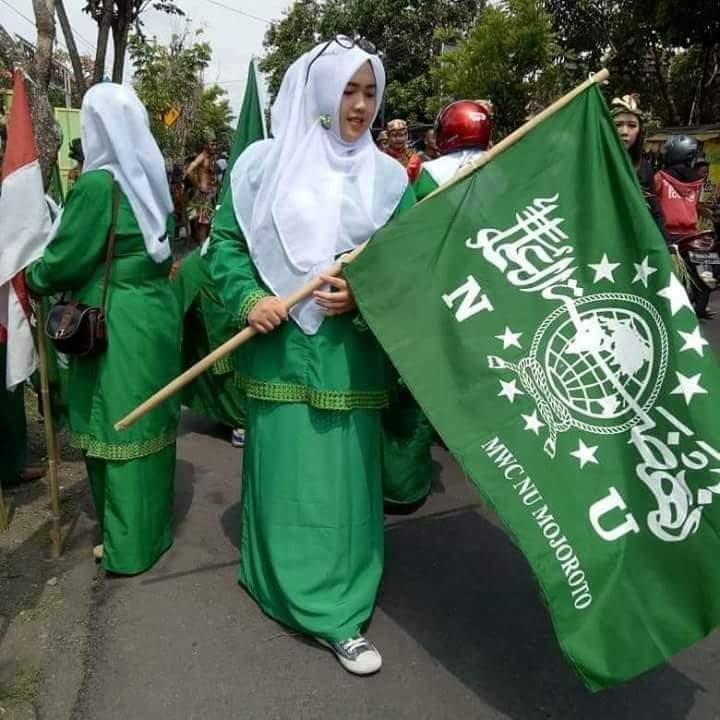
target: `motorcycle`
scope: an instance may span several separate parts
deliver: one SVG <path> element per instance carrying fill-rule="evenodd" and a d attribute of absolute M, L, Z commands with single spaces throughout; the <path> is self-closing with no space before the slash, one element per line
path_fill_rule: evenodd
<path fill-rule="evenodd" d="M 715 223 L 715 231 L 705 231 L 673 238 L 676 251 L 680 257 L 687 271 L 688 280 L 686 284 L 689 297 L 697 315 L 701 318 L 706 318 L 710 316 L 707 309 L 711 293 L 720 288 L 720 217 Z"/>

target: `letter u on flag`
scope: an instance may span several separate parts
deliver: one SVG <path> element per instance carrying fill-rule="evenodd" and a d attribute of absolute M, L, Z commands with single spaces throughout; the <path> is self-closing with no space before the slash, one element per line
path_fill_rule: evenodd
<path fill-rule="evenodd" d="M 631 162 L 621 144 L 599 89 L 594 85 L 487 164 L 400 217 L 378 233 L 346 273 L 362 313 L 437 431 L 522 549 L 540 583 L 563 654 L 593 691 L 629 680 L 706 636 L 720 623 L 720 412 L 720 372 L 681 283 L 675 278 L 666 246 L 646 207 Z"/>
<path fill-rule="evenodd" d="M 13 97 L 7 131 L 7 144 L 2 169 L 2 184 L 0 198 L 0 327 L 5 328 L 7 347 L 6 377 L 0 379 L 10 389 L 25 381 L 36 369 L 36 359 L 30 323 L 30 312 L 22 270 L 41 256 L 48 239 L 50 228 L 50 218 L 44 194 L 42 176 L 33 134 L 33 129 L 21 69 L 14 72 Z"/>

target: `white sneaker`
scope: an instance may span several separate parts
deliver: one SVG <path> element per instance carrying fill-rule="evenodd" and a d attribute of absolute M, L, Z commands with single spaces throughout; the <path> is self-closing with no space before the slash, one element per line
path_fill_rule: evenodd
<path fill-rule="evenodd" d="M 360 634 L 347 640 L 339 642 L 328 641 L 320 638 L 316 638 L 320 644 L 330 649 L 344 668 L 351 673 L 358 675 L 367 675 L 377 672 L 382 667 L 382 659 L 380 654 L 371 642 Z"/>

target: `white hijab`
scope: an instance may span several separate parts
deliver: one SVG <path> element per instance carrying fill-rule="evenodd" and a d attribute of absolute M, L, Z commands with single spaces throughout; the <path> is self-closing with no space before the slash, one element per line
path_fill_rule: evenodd
<path fill-rule="evenodd" d="M 370 62 L 376 81 L 376 114 L 380 107 L 385 85 L 385 72 L 380 60 L 357 47 L 346 49 L 333 41 L 319 57 L 324 44 L 301 56 L 286 72 L 272 110 L 273 139 L 254 143 L 239 157 L 232 170 L 231 183 L 234 210 L 254 263 L 262 279 L 273 292 L 282 297 L 291 293 L 315 277 L 330 265 L 336 256 L 363 243 L 392 216 L 407 187 L 408 181 L 405 168 L 377 149 L 368 130 L 354 143 L 345 142 L 340 135 L 340 105 L 346 85 L 363 63 Z M 315 334 L 322 323 L 326 312 L 311 298 L 293 308 L 290 315 L 306 334 Z"/>
<path fill-rule="evenodd" d="M 423 163 L 423 169 L 430 174 L 432 178 L 438 185 L 442 185 L 449 180 L 468 164 L 477 158 L 481 157 L 485 152 L 481 150 L 458 150 L 430 161 Z"/>
<path fill-rule="evenodd" d="M 105 82 L 93 86 L 84 96 L 81 112 L 81 140 L 85 159 L 83 173 L 104 168 L 112 173 L 128 199 L 142 232 L 147 252 L 156 263 L 164 262 L 171 254 L 170 244 L 166 236 L 167 219 L 173 208 L 163 156 L 150 131 L 147 111 L 134 92 L 125 86 Z"/>

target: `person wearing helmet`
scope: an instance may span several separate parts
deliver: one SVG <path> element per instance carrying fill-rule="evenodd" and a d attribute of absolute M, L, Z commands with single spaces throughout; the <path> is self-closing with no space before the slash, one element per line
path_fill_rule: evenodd
<path fill-rule="evenodd" d="M 492 130 L 492 113 L 489 103 L 482 101 L 460 100 L 450 104 L 439 113 L 435 122 L 435 137 L 440 157 L 424 164 L 419 177 L 414 186 L 417 199 L 421 200 L 450 179 L 465 166 L 482 155 L 490 143 Z"/>
<path fill-rule="evenodd" d="M 415 182 L 420 172 L 422 161 L 421 157 L 416 153 L 412 149 L 409 145 L 409 135 L 407 122 L 401 119 L 394 119 L 387 124 L 388 148 L 384 151 L 403 165 L 407 171 L 408 177 L 411 183 Z"/>
<path fill-rule="evenodd" d="M 695 166 L 698 154 L 698 141 L 692 137 L 682 134 L 672 136 L 666 144 L 664 155 L 664 168 L 656 173 L 654 180 L 655 190 L 668 234 L 671 240 L 697 232 L 699 221 L 699 207 L 703 178 Z"/>
<path fill-rule="evenodd" d="M 667 239 L 663 218 L 655 191 L 654 178 L 654 172 L 652 166 L 643 153 L 645 138 L 645 118 L 639 107 L 639 94 L 631 94 L 618 98 L 614 98 L 611 103 L 611 113 L 620 138 L 628 153 L 635 169 L 649 210 L 663 236 Z"/>

